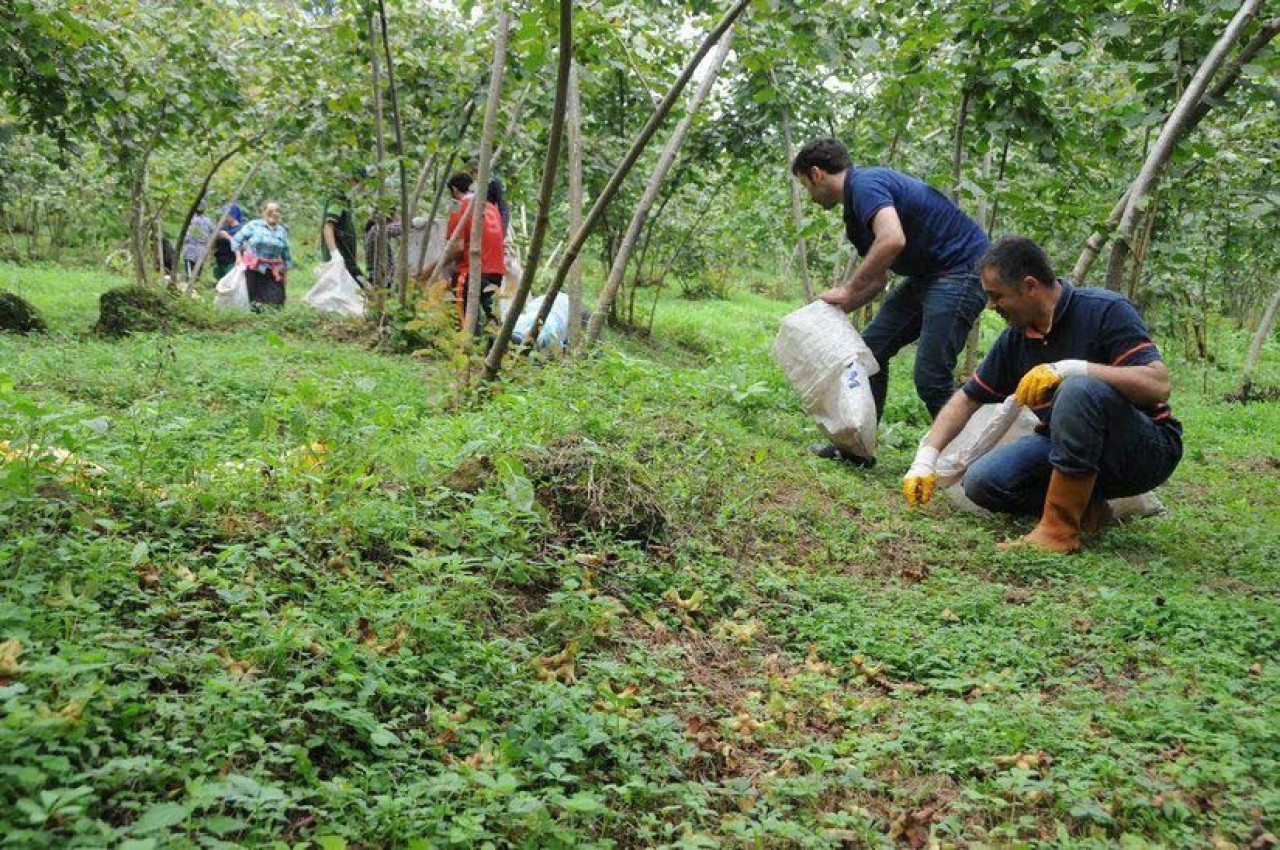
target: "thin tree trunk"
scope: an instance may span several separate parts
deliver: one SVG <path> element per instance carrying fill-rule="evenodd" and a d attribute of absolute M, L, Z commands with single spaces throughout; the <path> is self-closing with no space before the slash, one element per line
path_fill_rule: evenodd
<path fill-rule="evenodd" d="M 583 140 L 581 128 L 581 106 L 577 67 L 574 63 L 569 71 L 567 115 L 569 232 L 575 232 L 582 226 L 584 199 L 583 160 Z M 568 279 L 569 314 L 568 345 L 571 350 L 578 348 L 582 335 L 583 298 L 582 271 L 581 258 L 576 258 L 570 269 Z"/>
<path fill-rule="evenodd" d="M 488 383 L 496 378 L 515 326 L 534 281 L 548 224 L 559 160 L 571 71 L 573 64 L 573 0 L 560 0 L 558 57 L 556 91 L 539 195 L 538 211 L 523 272 L 510 308 L 504 318 L 502 326 L 486 358 L 483 379 Z M 532 337 L 536 344 L 538 328 L 534 327 Z"/>
<path fill-rule="evenodd" d="M 796 236 L 796 251 L 800 269 L 803 294 L 806 302 L 812 301 L 814 297 L 808 266 L 807 243 L 803 234 L 804 218 L 800 187 L 790 170 L 794 155 L 794 147 L 791 129 L 790 110 L 784 100 L 781 106 L 781 125 L 783 148 L 790 200 L 792 223 Z M 776 92 L 778 85 L 774 72 L 770 68 L 770 82 Z"/>
<path fill-rule="evenodd" d="M 981 312 L 974 322 L 967 336 L 965 348 L 965 356 L 962 368 L 962 376 L 972 375 L 977 364 L 977 355 L 981 342 Z M 993 211 L 994 207 L 992 193 L 989 192 L 978 200 L 978 221 L 983 230 L 989 235 L 994 217 Z M 989 144 L 982 161 L 982 174 L 984 182 L 989 178 L 992 166 L 992 149 Z M 955 174 L 956 179 L 954 184 L 958 192 L 959 183 L 958 174 Z"/>
<path fill-rule="evenodd" d="M 371 78 L 374 108 L 376 146 L 375 199 L 373 216 L 375 230 L 373 256 L 369 258 L 372 289 L 372 311 L 375 316 L 381 314 L 385 298 L 382 286 L 382 276 L 385 239 L 385 228 L 383 218 L 383 202 L 385 191 L 385 180 L 383 170 L 385 159 L 385 148 L 380 63 L 377 16 L 376 12 L 370 14 L 368 36 L 370 54 Z"/>
<path fill-rule="evenodd" d="M 175 252 L 181 252 L 192 220 L 199 206 L 205 198 L 212 179 L 224 164 L 243 149 L 243 145 L 237 145 L 217 159 L 204 178 L 199 190 L 195 196 L 186 213 L 175 244 Z M 184 283 L 184 291 L 189 293 L 193 279 L 189 277 Z M 175 261 L 175 272 L 178 265 Z M 185 272 L 185 264 L 182 265 Z"/>
<path fill-rule="evenodd" d="M 1108 289 L 1117 290 L 1122 286 L 1124 266 L 1127 260 L 1139 210 L 1145 205 L 1147 196 L 1154 188 L 1161 172 L 1179 141 L 1190 131 L 1198 103 L 1209 88 L 1210 82 L 1225 60 L 1232 47 L 1239 38 L 1244 27 L 1258 10 L 1261 0 L 1246 0 L 1203 61 L 1167 119 L 1155 144 L 1147 156 L 1142 168 L 1129 191 L 1129 197 L 1117 225 L 1107 272 L 1106 283 Z M 1076 274 L 1077 279 L 1083 279 L 1083 274 Z"/>
<path fill-rule="evenodd" d="M 395 151 L 398 167 L 400 195 L 400 236 L 396 264 L 396 282 L 400 307 L 406 306 L 408 293 L 408 237 L 410 229 L 408 191 L 402 123 L 395 80 L 394 65 L 389 44 L 385 0 L 378 0 L 378 17 L 381 28 L 381 37 L 386 66 L 386 71 L 395 138 Z"/>
<path fill-rule="evenodd" d="M 958 205 L 960 201 L 964 152 L 964 138 L 971 96 L 971 91 L 967 86 L 962 92 L 962 97 L 957 113 L 955 125 L 953 150 L 952 187 L 951 200 Z"/>
<path fill-rule="evenodd" d="M 658 128 L 664 120 L 701 61 L 750 4 L 751 0 L 738 0 L 706 37 L 639 134 L 597 199 L 593 203 L 582 226 L 571 237 L 531 330 L 535 338 L 551 309 L 555 297 L 559 292 L 570 266 L 577 257 L 587 239 Z"/>
<path fill-rule="evenodd" d="M 509 35 L 509 13 L 503 8 L 499 13 L 490 74 L 490 84 L 479 150 L 477 174 L 474 182 L 470 213 L 469 277 L 463 329 L 470 336 L 478 331 L 482 277 L 482 243 L 485 211 L 487 206 L 487 188 L 489 183 L 498 109 L 505 70 L 507 43 Z"/>
<path fill-rule="evenodd" d="M 146 235 L 147 225 L 145 213 L 145 201 L 147 178 L 147 166 L 151 150 L 149 147 L 143 149 L 134 170 L 131 189 L 131 250 L 134 267 L 135 283 L 144 286 L 149 285 L 146 255 Z"/>
<path fill-rule="evenodd" d="M 1240 394 L 1247 397 L 1252 385 L 1252 376 L 1260 359 L 1263 347 L 1274 326 L 1280 305 L 1280 287 L 1278 287 L 1263 315 L 1243 364 Z"/>
<path fill-rule="evenodd" d="M 1126 297 L 1131 301 L 1135 300 L 1139 283 L 1149 252 L 1157 216 L 1157 201 L 1146 211 L 1138 232 L 1138 238 L 1128 278 L 1127 292 Z"/>
<path fill-rule="evenodd" d="M 220 212 L 215 222 L 211 237 L 193 270 L 192 281 L 197 280 L 209 257 L 216 247 L 217 235 L 221 228 L 222 216 Z M 240 184 L 227 203 L 228 207 L 237 203 L 259 167 L 267 157 L 263 156 L 256 160 L 245 175 Z"/>
<path fill-rule="evenodd" d="M 638 236 L 670 170 L 695 116 L 713 87 L 720 69 L 728 55 L 733 33 L 731 26 L 721 39 L 702 80 L 688 104 L 684 116 L 674 129 L 663 149 L 629 224 L 621 245 L 597 302 L 597 308 L 590 321 L 586 336 L 586 343 L 589 347 L 599 341 L 602 332 L 605 309 L 611 304 L 616 295 L 635 247 Z"/>
<path fill-rule="evenodd" d="M 152 234 L 156 251 L 156 255 L 158 270 L 158 281 L 164 281 L 166 277 L 166 265 L 164 259 L 163 226 L 158 214 L 152 220 L 151 224 Z M 173 282 L 170 277 L 168 282 L 171 287 Z"/>

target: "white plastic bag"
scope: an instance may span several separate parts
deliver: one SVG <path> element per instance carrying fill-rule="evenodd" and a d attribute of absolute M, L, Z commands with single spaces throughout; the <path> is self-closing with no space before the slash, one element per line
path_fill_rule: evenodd
<path fill-rule="evenodd" d="M 559 292 L 539 334 L 537 348 L 547 348 L 554 344 L 562 348 L 567 344 L 569 302 L 567 294 Z M 544 301 L 545 295 L 530 299 L 521 314 L 517 319 L 512 332 L 512 339 L 519 344 L 524 342 Z"/>
<path fill-rule="evenodd" d="M 216 283 L 214 306 L 219 309 L 248 311 L 250 306 L 245 269 L 237 264 Z"/>
<path fill-rule="evenodd" d="M 316 281 L 312 288 L 303 296 L 303 301 L 321 312 L 330 312 L 352 317 L 359 317 L 364 315 L 364 296 L 362 290 L 347 270 L 342 256 L 336 253 L 331 260 L 315 268 Z"/>
<path fill-rule="evenodd" d="M 992 449 L 1033 434 L 1038 423 L 1037 417 L 1011 397 L 998 405 L 983 405 L 970 419 L 963 430 L 942 452 L 937 462 L 938 487 L 945 487 L 948 495 L 960 509 L 978 514 L 990 513 L 973 502 L 965 495 L 962 482 L 964 474 L 971 465 Z M 1153 491 L 1135 496 L 1109 500 L 1115 519 L 1120 520 L 1158 515 L 1166 510 Z"/>
<path fill-rule="evenodd" d="M 804 409 L 842 451 L 868 459 L 874 457 L 877 425 L 875 406 L 868 379 L 879 371 L 878 363 L 843 311 L 823 301 L 815 301 L 784 317 L 773 347 L 773 356 L 800 397 Z"/>

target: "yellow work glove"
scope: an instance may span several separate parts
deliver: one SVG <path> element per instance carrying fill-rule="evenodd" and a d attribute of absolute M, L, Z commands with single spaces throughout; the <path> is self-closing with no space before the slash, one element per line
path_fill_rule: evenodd
<path fill-rule="evenodd" d="M 1015 391 L 1015 398 L 1018 403 L 1030 407 L 1040 406 L 1047 400 L 1050 393 L 1067 377 L 1087 374 L 1088 361 L 1071 359 L 1058 361 L 1054 363 L 1037 365 L 1023 376 Z"/>
<path fill-rule="evenodd" d="M 936 484 L 936 464 L 939 454 L 939 450 L 928 445 L 921 445 L 911 466 L 903 479 L 903 491 L 908 505 L 913 507 L 923 505 L 930 501 Z"/>

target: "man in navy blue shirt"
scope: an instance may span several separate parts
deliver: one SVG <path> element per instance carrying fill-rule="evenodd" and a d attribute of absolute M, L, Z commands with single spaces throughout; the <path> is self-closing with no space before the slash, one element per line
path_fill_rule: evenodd
<path fill-rule="evenodd" d="M 1141 494 L 1166 481 L 1176 467 L 1182 455 L 1181 425 L 1170 414 L 1170 376 L 1135 307 L 1120 295 L 1105 290 L 1078 289 L 1057 278 L 1044 251 L 1029 238 L 1008 236 L 997 241 L 977 263 L 989 304 L 1009 324 L 968 382 L 955 393 L 934 421 L 904 479 L 904 495 L 910 505 L 924 504 L 933 494 L 937 456 L 983 404 L 1001 402 L 1011 394 L 1041 419 L 1037 433 L 992 450 L 968 468 L 962 483 L 967 497 L 989 510 L 1042 516 L 1036 528 L 1017 543 L 1058 553 L 1078 549 L 1080 533 L 1099 530 L 1109 517 L 1104 500 Z"/>
<path fill-rule="evenodd" d="M 846 148 L 837 139 L 825 138 L 808 142 L 796 156 L 790 169 L 814 202 L 828 210 L 842 204 L 846 234 L 863 260 L 848 281 L 821 294 L 820 298 L 849 312 L 864 306 L 886 288 L 890 270 L 906 279 L 889 294 L 863 335 L 881 370 L 869 380 L 878 416 L 882 415 L 888 380 L 888 361 L 902 348 L 917 341 L 914 375 L 916 390 L 932 417 L 936 417 L 955 389 L 954 367 L 971 328 L 984 306 L 984 296 L 973 266 L 989 243 L 981 228 L 946 196 L 917 179 L 883 167 L 853 168 Z M 833 445 L 814 448 L 822 457 L 841 457 Z"/>

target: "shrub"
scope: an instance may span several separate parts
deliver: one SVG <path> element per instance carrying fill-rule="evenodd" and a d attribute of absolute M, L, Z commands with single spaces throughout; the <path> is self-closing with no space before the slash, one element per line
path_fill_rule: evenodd
<path fill-rule="evenodd" d="M 32 332 L 43 332 L 47 329 L 44 321 L 34 306 L 16 294 L 5 292 L 0 292 L 0 330 L 17 333 L 25 335 Z"/>
<path fill-rule="evenodd" d="M 202 314 L 200 306 L 192 301 L 182 299 L 170 292 L 154 288 L 133 285 L 105 291 L 100 298 L 100 317 L 93 331 L 105 337 L 116 338 L 136 332 L 167 330 L 174 324 L 205 326 L 210 324 L 208 317 Z"/>

